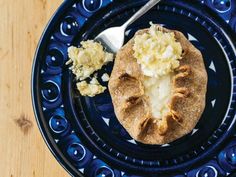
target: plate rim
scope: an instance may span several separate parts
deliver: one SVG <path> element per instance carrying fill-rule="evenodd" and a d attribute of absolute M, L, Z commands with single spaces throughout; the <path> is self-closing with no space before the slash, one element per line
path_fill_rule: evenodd
<path fill-rule="evenodd" d="M 83 175 L 80 171 L 75 169 L 67 159 L 63 156 L 61 156 L 61 152 L 56 145 L 54 141 L 52 141 L 52 137 L 50 137 L 49 133 L 46 132 L 49 132 L 45 130 L 45 126 L 42 126 L 43 123 L 39 117 L 42 117 L 42 113 L 36 105 L 36 102 L 39 102 L 38 89 L 36 86 L 38 76 L 39 72 L 38 71 L 36 76 L 36 68 L 38 64 L 39 59 L 38 59 L 40 52 L 43 48 L 42 43 L 47 39 L 46 37 L 50 35 L 49 29 L 52 28 L 59 18 L 59 17 L 64 15 L 60 13 L 75 3 L 75 0 L 64 0 L 59 6 L 53 14 L 49 20 L 44 28 L 37 45 L 33 59 L 33 61 L 31 71 L 31 82 L 30 80 L 32 106 L 33 108 L 34 116 L 36 120 L 40 133 L 46 145 L 56 160 L 58 164 L 60 164 L 66 171 L 69 175 L 74 176 L 78 176 L 83 177 Z"/>
<path fill-rule="evenodd" d="M 83 174 L 72 165 L 71 164 L 67 159 L 61 152 L 57 146 L 53 140 L 52 142 L 52 138 L 48 130 L 47 131 L 42 120 L 42 111 L 38 110 L 41 109 L 36 105 L 40 105 L 40 103 L 39 88 L 36 87 L 36 83 L 38 83 L 38 77 L 40 73 L 39 71 L 37 72 L 36 70 L 40 60 L 38 59 L 41 52 L 46 45 L 41 44 L 48 40 L 48 36 L 51 34 L 53 27 L 58 21 L 63 14 L 61 12 L 65 11 L 65 10 L 76 2 L 76 0 L 64 0 L 51 17 L 43 31 L 38 43 L 34 57 L 32 66 L 31 81 L 31 86 L 30 84 L 31 90 L 31 96 L 33 109 L 36 121 L 39 128 L 41 134 L 47 146 L 60 165 L 71 175 L 83 176 Z M 230 38 L 233 43 L 234 47 L 236 42 L 236 41 L 232 40 L 235 35 L 235 34 L 223 20 L 210 10 L 208 10 L 211 9 L 205 5 L 203 6 L 209 9 L 205 10 L 209 15 L 213 16 L 214 19 L 217 19 L 217 22 L 221 24 L 225 28 L 227 28 L 227 34 L 230 35 Z M 192 4 L 188 2 L 183 2 L 183 4 L 187 3 L 188 4 Z M 190 8 L 191 10 L 195 8 Z M 170 0 L 171 3 L 172 0 Z M 194 2 L 191 3 L 194 4 Z"/>

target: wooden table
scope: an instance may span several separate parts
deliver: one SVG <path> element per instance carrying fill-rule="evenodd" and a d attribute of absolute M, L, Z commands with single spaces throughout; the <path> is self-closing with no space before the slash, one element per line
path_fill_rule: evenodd
<path fill-rule="evenodd" d="M 0 26 L 0 177 L 62 177 L 69 176 L 66 171 L 62 168 L 50 152 L 43 140 L 36 123 L 32 108 L 30 88 L 31 68 L 35 49 L 43 30 L 49 19 L 57 8 L 61 4 L 63 0 L 0 0 L 0 17 L 1 21 Z"/>

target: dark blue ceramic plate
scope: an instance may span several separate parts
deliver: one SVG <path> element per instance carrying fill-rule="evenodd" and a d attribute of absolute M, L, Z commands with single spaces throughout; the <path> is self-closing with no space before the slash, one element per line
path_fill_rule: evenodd
<path fill-rule="evenodd" d="M 69 173 L 74 176 L 103 177 L 153 176 L 204 177 L 212 177 L 233 175 L 236 170 L 235 112 L 236 92 L 236 65 L 235 34 L 232 29 L 236 29 L 236 3 L 231 0 L 208 0 L 204 1 L 164 0 L 131 26 L 126 33 L 126 41 L 132 37 L 137 30 L 148 27 L 150 21 L 162 24 L 166 27 L 182 31 L 195 46 L 202 52 L 209 79 L 207 95 L 206 108 L 198 124 L 191 133 L 169 144 L 158 146 L 144 145 L 133 140 L 118 122 L 115 116 L 110 96 L 108 91 L 93 98 L 81 97 L 76 90 L 74 77 L 65 64 L 67 60 L 67 47 L 73 45 L 78 45 L 81 40 L 92 39 L 101 31 L 111 26 L 121 25 L 138 9 L 147 1 L 141 0 L 119 0 L 112 2 L 112 0 L 67 0 L 61 6 L 49 23 L 40 41 L 36 54 L 33 66 L 32 79 L 32 96 L 35 113 L 39 127 L 46 142 L 54 155 Z M 112 63 L 102 69 L 99 73 L 100 76 L 105 72 L 111 73 Z"/>

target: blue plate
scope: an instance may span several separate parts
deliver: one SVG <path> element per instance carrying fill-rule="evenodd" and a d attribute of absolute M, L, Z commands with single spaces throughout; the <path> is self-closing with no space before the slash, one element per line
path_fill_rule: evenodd
<path fill-rule="evenodd" d="M 202 52 L 209 79 L 207 93 L 206 107 L 200 121 L 191 133 L 171 143 L 160 146 L 146 145 L 134 141 L 116 119 L 110 95 L 108 90 L 104 93 L 93 98 L 81 97 L 75 87 L 75 78 L 64 63 L 68 60 L 67 53 L 68 46 L 79 44 L 81 40 L 92 39 L 101 31 L 111 26 L 121 25 L 147 1 L 141 0 L 117 0 L 113 2 L 109 0 L 67 0 L 61 6 L 50 21 L 43 34 L 36 52 L 32 74 L 32 95 L 34 110 L 39 127 L 48 146 L 61 165 L 73 176 L 104 177 L 152 176 L 205 177 L 212 177 L 233 175 L 236 170 L 235 110 L 236 106 L 236 53 L 235 46 L 236 16 L 236 3 L 231 0 L 209 0 L 203 1 L 165 0 L 150 11 L 127 29 L 126 34 L 126 41 L 130 39 L 137 30 L 148 27 L 150 21 L 161 24 L 170 29 L 176 29 L 184 33 L 189 40 Z M 105 72 L 111 73 L 113 63 L 99 70 L 99 76 Z"/>

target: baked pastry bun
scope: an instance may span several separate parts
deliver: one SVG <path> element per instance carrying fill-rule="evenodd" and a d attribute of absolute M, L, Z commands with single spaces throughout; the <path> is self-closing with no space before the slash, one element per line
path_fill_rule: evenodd
<path fill-rule="evenodd" d="M 181 32 L 175 30 L 171 30 L 155 25 L 155 30 L 166 34 L 171 33 L 175 39 L 176 45 L 180 45 L 181 49 L 180 57 L 177 63 L 173 60 L 172 64 L 164 63 L 159 63 L 160 69 L 156 75 L 147 76 L 149 72 L 145 73 L 145 66 L 137 59 L 140 54 L 134 50 L 141 46 L 135 46 L 136 36 L 149 33 L 150 29 L 139 30 L 132 39 L 117 53 L 113 69 L 109 83 L 109 89 L 114 107 L 115 113 L 119 121 L 122 125 L 133 138 L 138 141 L 145 144 L 157 144 L 159 145 L 169 143 L 191 132 L 199 120 L 205 107 L 205 102 L 207 83 L 207 76 L 201 52 L 192 45 Z M 167 73 L 168 67 L 172 70 Z M 155 66 L 153 72 L 156 72 Z"/>

